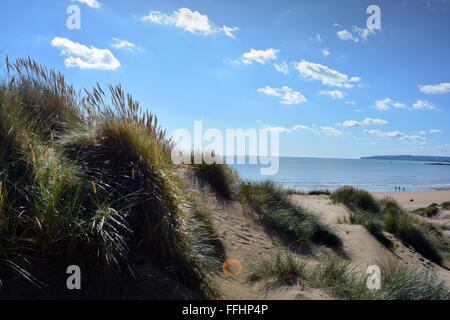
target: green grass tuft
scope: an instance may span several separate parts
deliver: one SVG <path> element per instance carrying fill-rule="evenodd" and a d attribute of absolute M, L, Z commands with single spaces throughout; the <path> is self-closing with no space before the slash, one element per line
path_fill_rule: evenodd
<path fill-rule="evenodd" d="M 340 188 L 331 194 L 331 198 L 334 203 L 340 203 L 345 205 L 353 210 L 358 210 L 373 213 L 378 213 L 380 210 L 380 205 L 372 195 L 368 192 L 364 190 L 357 189 L 353 187 L 349 186 L 345 186 Z"/>
<path fill-rule="evenodd" d="M 250 268 L 246 276 L 247 277 L 247 281 L 252 283 L 264 280 L 275 280 L 279 284 L 285 284 L 294 283 L 306 279 L 307 275 L 306 262 L 299 259 L 289 252 L 278 252 L 274 258 L 259 261 L 250 266 Z"/>
<path fill-rule="evenodd" d="M 441 205 L 440 205 L 443 210 L 450 210 L 450 201 L 446 201 L 446 202 L 441 203 Z"/>
<path fill-rule="evenodd" d="M 264 223 L 272 228 L 292 244 L 300 244 L 308 241 L 312 241 L 319 244 L 323 244 L 337 249 L 341 248 L 342 243 L 339 237 L 330 229 L 319 221 L 314 215 L 303 208 L 292 203 L 283 189 L 277 186 L 273 182 L 267 181 L 259 183 L 242 183 L 240 188 L 239 197 L 241 202 L 253 208 L 262 219 Z"/>

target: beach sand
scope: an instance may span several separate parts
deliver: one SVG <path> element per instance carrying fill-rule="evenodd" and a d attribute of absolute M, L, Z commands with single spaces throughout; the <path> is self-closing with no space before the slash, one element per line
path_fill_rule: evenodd
<path fill-rule="evenodd" d="M 373 194 L 376 198 L 380 199 L 386 196 L 390 196 L 400 203 L 400 205 L 409 210 L 418 209 L 416 208 L 426 207 L 433 203 L 439 204 L 446 201 L 450 201 L 450 190 L 435 190 L 437 191 L 421 192 L 396 192 L 382 193 L 374 192 Z M 413 201 L 410 200 L 413 199 Z"/>

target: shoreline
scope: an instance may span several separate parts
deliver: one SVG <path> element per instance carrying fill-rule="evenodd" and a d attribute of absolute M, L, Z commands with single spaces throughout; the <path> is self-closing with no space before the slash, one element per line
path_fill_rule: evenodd
<path fill-rule="evenodd" d="M 434 189 L 431 191 L 409 192 L 371 192 L 378 200 L 384 197 L 389 196 L 395 199 L 402 206 L 407 209 L 412 210 L 423 207 L 427 207 L 433 203 L 437 203 L 439 204 L 446 201 L 450 201 L 450 189 Z"/>

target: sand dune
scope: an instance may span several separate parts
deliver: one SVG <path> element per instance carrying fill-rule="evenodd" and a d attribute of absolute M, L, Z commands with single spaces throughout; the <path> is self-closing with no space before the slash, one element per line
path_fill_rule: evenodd
<path fill-rule="evenodd" d="M 227 299 L 332 299 L 325 291 L 300 284 L 272 290 L 267 288 L 264 282 L 253 284 L 245 283 L 245 272 L 250 265 L 259 259 L 273 256 L 281 249 L 286 249 L 280 239 L 265 228 L 251 212 L 246 212 L 238 202 L 223 204 L 218 203 L 214 215 L 215 223 L 221 232 L 228 257 L 241 260 L 242 266 L 242 273 L 236 278 L 222 276 L 216 281 Z M 368 265 L 394 260 L 398 262 L 418 269 L 431 271 L 450 287 L 450 272 L 423 257 L 411 248 L 406 246 L 392 235 L 386 233 L 386 235 L 394 244 L 393 248 L 389 250 L 379 242 L 362 226 L 342 223 L 342 219 L 348 215 L 347 209 L 340 205 L 332 204 L 328 196 L 294 195 L 292 201 L 299 204 L 308 209 L 336 231 L 343 241 L 345 251 L 351 264 L 364 273 Z M 316 246 L 308 253 L 296 253 L 301 259 L 320 264 L 326 255 L 330 254 L 325 247 Z M 421 195 L 415 192 L 413 196 L 418 200 L 416 204 L 422 206 L 438 201 L 444 201 L 450 191 L 441 191 L 436 194 L 432 193 Z M 408 193 L 398 194 L 401 204 L 407 204 Z M 378 198 L 384 196 L 377 193 Z"/>

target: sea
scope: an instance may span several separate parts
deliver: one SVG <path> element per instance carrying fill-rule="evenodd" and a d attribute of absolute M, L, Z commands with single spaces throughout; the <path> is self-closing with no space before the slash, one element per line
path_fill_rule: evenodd
<path fill-rule="evenodd" d="M 348 185 L 374 192 L 396 192 L 395 186 L 400 187 L 401 191 L 411 192 L 426 191 L 441 189 L 450 189 L 450 165 L 431 165 L 425 162 L 413 161 L 358 159 L 303 158 L 295 157 L 280 157 L 278 174 L 270 176 L 261 176 L 260 165 L 242 164 L 231 165 L 246 181 L 258 181 L 271 180 L 284 187 L 292 188 L 298 191 L 326 190 L 333 191 L 341 186 Z"/>

